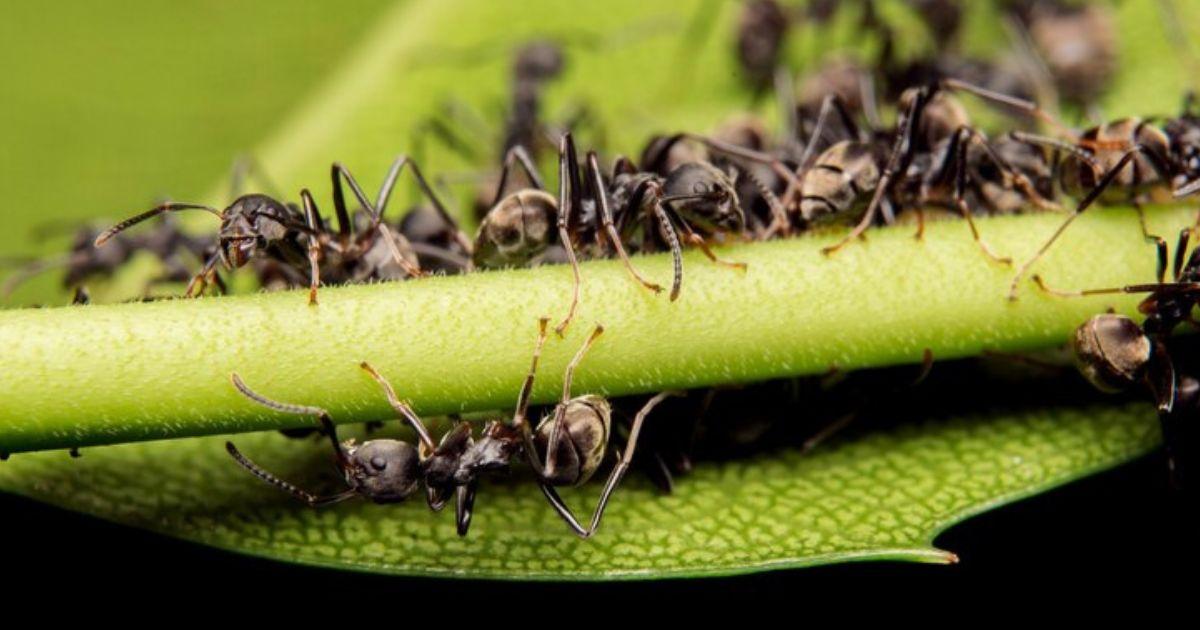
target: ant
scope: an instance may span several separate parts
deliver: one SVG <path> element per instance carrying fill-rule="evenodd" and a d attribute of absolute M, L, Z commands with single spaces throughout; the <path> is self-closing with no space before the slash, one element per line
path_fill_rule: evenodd
<path fill-rule="evenodd" d="M 1159 126 L 1138 117 L 1123 118 L 1076 133 L 1065 132 L 1071 139 L 1065 140 L 1022 132 L 1012 132 L 1011 136 L 1020 141 L 1063 151 L 1065 156 L 1058 172 L 1057 181 L 1067 193 L 1081 198 L 1074 210 L 1030 259 L 1023 263 L 1011 283 L 1008 298 L 1016 300 L 1018 286 L 1028 271 L 1050 248 L 1073 221 L 1095 203 L 1130 201 L 1138 214 L 1143 238 L 1155 242 L 1159 252 L 1158 275 L 1163 276 L 1167 262 L 1165 241 L 1161 237 L 1150 234 L 1141 205 L 1144 199 L 1167 190 L 1175 200 L 1200 192 L 1200 118 L 1195 111 L 1194 95 L 1189 94 L 1185 99 L 1182 113 Z"/>
<path fill-rule="evenodd" d="M 951 92 L 967 92 L 994 103 L 1039 114 L 1035 104 L 955 79 L 945 79 L 906 91 L 900 98 L 900 112 L 894 131 L 865 133 L 859 130 L 845 106 L 835 95 L 826 98 L 793 179 L 801 183 L 784 192 L 783 204 L 797 211 L 803 224 L 817 223 L 847 214 L 860 207 L 871 193 L 857 226 L 839 242 L 822 250 L 828 256 L 862 234 L 881 215 L 886 224 L 894 222 L 898 209 L 915 209 L 919 223 L 917 238 L 923 236 L 923 205 L 945 205 L 957 210 L 966 221 L 976 243 L 988 258 L 1007 265 L 1011 261 L 994 253 L 979 234 L 967 196 L 969 186 L 975 190 L 982 202 L 998 212 L 1010 207 L 998 193 L 1016 190 L 1024 200 L 1042 208 L 1057 208 L 1039 192 L 1024 172 L 1013 167 L 997 152 L 987 137 L 970 123 L 967 113 Z M 815 148 L 833 118 L 839 121 L 850 137 L 816 154 Z"/>
<path fill-rule="evenodd" d="M 573 372 L 604 328 L 597 326 L 566 368 L 562 401 L 533 429 L 526 416 L 537 365 L 547 334 L 548 319 L 542 318 L 530 369 L 521 388 L 512 423 L 492 421 L 475 441 L 469 423 L 459 423 L 448 431 L 436 445 L 422 421 L 382 375 L 365 362 L 360 366 L 380 385 L 393 409 L 417 432 L 419 446 L 392 439 L 369 440 L 361 445 L 339 441 L 330 414 L 322 408 L 276 402 L 249 389 L 236 374 L 231 378 L 238 391 L 256 403 L 283 413 L 316 416 L 333 445 L 336 463 L 349 488 L 329 496 L 319 496 L 300 489 L 257 466 L 227 441 L 226 448 L 239 464 L 258 477 L 311 506 L 320 507 L 358 496 L 383 504 L 403 501 L 425 486 L 427 503 L 435 512 L 443 507 L 453 492 L 456 496 L 456 529 L 464 537 L 469 529 L 479 475 L 507 467 L 515 455 L 524 456 L 534 469 L 538 483 L 553 508 L 575 533 L 585 539 L 595 534 L 611 496 L 630 467 L 642 423 L 653 408 L 673 392 L 664 392 L 651 399 L 638 413 L 625 448 L 609 475 L 588 526 L 583 526 L 561 498 L 555 487 L 583 485 L 597 472 L 607 450 L 611 425 L 611 406 L 601 395 L 570 396 Z"/>
<path fill-rule="evenodd" d="M 742 235 L 747 228 L 747 219 L 735 188 L 741 172 L 731 166 L 723 169 L 704 158 L 703 154 L 686 154 L 683 158 L 670 159 L 672 146 L 685 139 L 698 140 L 708 148 L 777 165 L 782 164 L 773 158 L 707 138 L 677 133 L 658 144 L 644 156 L 664 156 L 646 163 L 639 169 L 627 158 L 617 157 L 610 182 L 606 183 L 594 151 L 588 151 L 586 166 L 595 201 L 599 208 L 599 218 L 618 255 L 636 281 L 658 294 L 663 288 L 643 278 L 632 265 L 622 243 L 630 241 L 640 227 L 642 235 L 639 251 L 650 251 L 665 246 L 673 255 L 673 279 L 669 295 L 671 302 L 679 298 L 682 285 L 682 249 L 680 233 L 689 245 L 697 246 L 713 263 L 745 271 L 746 263 L 727 261 L 717 256 L 709 246 L 707 238 L 719 235 Z"/>
<path fill-rule="evenodd" d="M 1192 313 L 1200 300 L 1200 248 L 1184 260 L 1191 229 L 1184 229 L 1179 236 L 1175 257 L 1173 281 L 1165 282 L 1161 273 L 1158 283 L 1055 294 L 1069 297 L 1118 293 L 1150 293 L 1137 307 L 1146 316 L 1141 326 L 1126 316 L 1109 313 L 1095 316 L 1078 328 L 1072 340 L 1072 345 L 1080 372 L 1098 389 L 1105 392 L 1117 392 L 1137 386 L 1145 387 L 1154 398 L 1163 426 L 1164 439 L 1173 476 L 1177 482 L 1183 482 L 1176 463 L 1176 453 L 1182 445 L 1176 443 L 1178 433 L 1188 429 L 1200 409 L 1200 382 L 1195 377 L 1178 373 L 1167 346 L 1171 333 L 1183 322 L 1197 325 Z"/>
<path fill-rule="evenodd" d="M 334 271 L 342 272 L 363 262 L 365 254 L 381 239 L 391 252 L 393 261 L 411 277 L 425 275 L 402 251 L 407 241 L 392 231 L 372 205 L 351 173 L 341 164 L 335 162 L 331 168 L 334 204 L 338 227 L 336 232 L 327 228 L 308 188 L 301 191 L 302 207 L 282 202 L 269 195 L 257 193 L 241 195 L 222 211 L 204 204 L 168 202 L 116 224 L 95 238 L 95 247 L 101 247 L 123 231 L 150 218 L 167 213 L 189 210 L 207 211 L 220 219 L 216 251 L 207 257 L 200 271 L 193 276 L 185 292 L 186 297 L 198 296 L 210 282 L 219 281 L 216 270 L 218 263 L 231 272 L 258 258 L 270 261 L 273 270 L 287 278 L 299 277 L 307 269 L 309 277 L 309 305 L 316 305 L 318 288 L 321 282 L 320 259 L 327 255 L 335 259 Z M 368 230 L 356 235 L 345 201 L 343 181 L 349 186 L 360 205 L 370 217 Z M 403 155 L 393 163 L 379 194 L 379 208 L 384 208 L 397 179 L 409 161 Z M 441 214 L 446 212 L 414 164 L 412 172 Z M 367 277 L 375 275 L 381 262 L 375 261 L 376 268 L 368 269 Z"/>
<path fill-rule="evenodd" d="M 73 234 L 69 253 L 32 261 L 15 270 L 0 289 L 0 295 L 7 297 L 22 283 L 39 274 L 57 268 L 65 268 L 63 286 L 76 292 L 82 290 L 87 279 L 99 276 L 110 277 L 140 252 L 148 252 L 159 260 L 164 268 L 162 274 L 148 283 L 147 293 L 150 285 L 173 282 L 186 282 L 190 276 L 184 260 L 188 257 L 202 258 L 213 246 L 205 239 L 188 235 L 181 230 L 176 222 L 165 220 L 160 222 L 151 230 L 135 237 L 124 236 L 114 241 L 113 246 L 100 251 L 91 246 L 101 230 L 91 226 L 80 227 Z"/>

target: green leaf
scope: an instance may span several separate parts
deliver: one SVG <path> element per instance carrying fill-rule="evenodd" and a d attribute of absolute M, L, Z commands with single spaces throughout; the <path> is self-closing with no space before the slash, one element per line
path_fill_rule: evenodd
<path fill-rule="evenodd" d="M 982 410 L 970 416 L 933 418 L 860 435 L 804 455 L 794 451 L 761 454 L 752 460 L 701 464 L 670 497 L 659 496 L 637 475 L 620 490 L 596 539 L 581 542 L 569 534 L 525 475 L 484 486 L 470 539 L 457 539 L 449 514 L 434 515 L 418 504 L 379 507 L 355 502 L 319 512 L 298 507 L 233 465 L 216 437 L 87 449 L 82 460 L 68 461 L 62 453 L 21 454 L 0 466 L 0 488 L 104 518 L 238 551 L 304 563 L 404 574 L 560 579 L 718 574 L 846 560 L 885 558 L 946 562 L 953 556 L 929 546 L 935 534 L 964 517 L 1130 459 L 1153 448 L 1158 435 L 1153 413 L 1145 404 L 1098 404 L 1013 411 Z M 533 36 L 557 35 L 592 44 L 571 48 L 569 74 L 553 88 L 548 109 L 552 116 L 582 102 L 597 108 L 613 150 L 633 152 L 648 132 L 711 128 L 747 102 L 735 78 L 728 44 L 736 3 L 707 3 L 719 12 L 713 34 L 696 49 L 682 49 L 680 36 L 698 5 L 633 2 L 571 4 L 544 0 L 516 3 L 459 0 L 398 5 L 381 18 L 376 29 L 312 99 L 295 110 L 258 152 L 287 191 L 306 184 L 323 191 L 330 159 L 348 162 L 368 187 L 380 177 L 393 155 L 406 149 L 412 127 L 448 99 L 461 99 L 487 117 L 505 97 L 505 76 L 512 46 Z M 1105 108 L 1110 114 L 1173 112 L 1182 78 L 1151 11 L 1127 2 L 1120 8 L 1125 50 L 1122 82 Z M 288 478 L 311 485 L 328 484 L 327 456 L 319 444 L 290 442 L 273 433 L 237 437 L 243 451 Z M 435 149 L 425 167 L 430 172 L 477 169 Z M 574 506 L 590 506 L 599 489 L 591 487 L 565 495 Z"/>
<path fill-rule="evenodd" d="M 930 546 L 937 533 L 964 518 L 1141 455 L 1157 444 L 1158 430 L 1154 412 L 1145 404 L 1089 404 L 1080 406 L 938 418 L 869 433 L 804 454 L 793 449 L 724 464 L 704 463 L 677 484 L 676 493 L 662 497 L 642 476 L 632 473 L 614 497 L 599 533 L 591 540 L 576 539 L 549 507 L 529 476 L 520 472 L 509 479 L 487 479 L 481 488 L 469 537 L 456 537 L 452 513 L 432 514 L 418 498 L 404 505 L 379 506 L 356 501 L 321 510 L 309 509 L 250 476 L 229 458 L 219 437 L 87 449 L 79 460 L 69 460 L 62 451 L 17 455 L 0 467 L 0 488 L 74 510 L 235 551 L 307 564 L 395 574 L 534 579 L 650 578 L 726 574 L 856 560 L 885 559 L 953 563 L 955 555 Z M 315 488 L 337 489 L 327 443 L 262 433 L 236 437 L 240 450 L 285 478 Z M 579 514 L 591 508 L 600 490 L 595 485 L 563 495 Z"/>

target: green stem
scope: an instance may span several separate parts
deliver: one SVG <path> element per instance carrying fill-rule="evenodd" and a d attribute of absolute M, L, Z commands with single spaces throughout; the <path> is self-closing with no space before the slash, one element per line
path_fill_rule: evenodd
<path fill-rule="evenodd" d="M 511 408 L 528 366 L 539 316 L 563 317 L 570 293 L 571 270 L 557 266 L 380 285 L 322 289 L 320 306 L 309 307 L 302 292 L 132 304 L 0 312 L 0 345 L 6 353 L 0 369 L 0 451 L 12 452 L 313 425 L 310 419 L 267 412 L 238 395 L 229 382 L 236 370 L 252 388 L 276 400 L 327 407 L 339 423 L 393 417 L 378 387 L 356 366 L 371 361 L 423 415 Z M 745 273 L 711 264 L 696 252 L 686 254 L 683 295 L 675 304 L 634 284 L 618 261 L 585 263 L 583 302 L 567 337 L 548 341 L 533 397 L 537 403 L 554 401 L 560 394 L 563 367 L 597 321 L 607 328 L 576 374 L 575 391 L 622 394 L 711 385 L 919 361 L 926 347 L 939 359 L 976 355 L 985 350 L 1020 352 L 1062 343 L 1080 322 L 1110 305 L 1130 313 L 1137 297 L 1053 298 L 1027 285 L 1016 303 L 1004 299 L 1013 271 L 984 259 L 959 220 L 931 224 L 923 241 L 914 240 L 910 226 L 877 230 L 828 260 L 817 251 L 832 238 L 805 238 L 727 248 L 722 255 L 750 264 Z M 1063 288 L 1101 287 L 1153 279 L 1154 250 L 1142 240 L 1133 213 L 1120 209 L 1096 210 L 1075 223 L 1038 269 Z M 1022 259 L 1063 219 L 1058 214 L 980 220 L 982 233 L 997 250 Z M 1171 236 L 1193 219 L 1190 209 L 1155 210 L 1151 223 L 1158 233 Z M 635 265 L 658 282 L 669 282 L 669 256 L 636 257 Z"/>

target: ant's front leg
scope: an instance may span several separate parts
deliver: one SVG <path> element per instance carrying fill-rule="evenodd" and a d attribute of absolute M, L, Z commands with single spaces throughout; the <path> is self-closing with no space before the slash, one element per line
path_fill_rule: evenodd
<path fill-rule="evenodd" d="M 209 281 L 209 277 L 215 274 L 215 266 L 222 260 L 222 256 L 218 248 L 218 251 L 209 256 L 199 272 L 193 276 L 186 288 L 184 296 L 187 298 L 197 297 L 202 294 Z"/>
<path fill-rule="evenodd" d="M 713 262 L 717 264 L 739 270 L 744 271 L 749 267 L 745 262 L 737 262 L 725 260 L 717 256 L 712 250 L 705 239 L 694 231 L 682 218 L 676 217 L 678 223 L 684 232 L 684 235 L 689 244 L 696 246 Z"/>

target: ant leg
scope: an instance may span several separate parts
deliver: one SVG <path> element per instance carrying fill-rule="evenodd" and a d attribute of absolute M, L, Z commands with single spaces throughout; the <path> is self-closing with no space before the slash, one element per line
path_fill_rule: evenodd
<path fill-rule="evenodd" d="M 814 154 L 817 145 L 824 135 L 829 116 L 836 113 L 845 129 L 853 139 L 861 139 L 861 132 L 838 95 L 827 95 L 822 101 L 815 126 L 806 144 L 799 163 L 802 168 L 806 168 Z"/>
<path fill-rule="evenodd" d="M 367 361 L 360 362 L 360 368 L 367 372 L 382 388 L 389 403 L 401 418 L 407 421 L 418 435 L 422 448 L 426 452 L 425 457 L 436 449 L 435 445 L 430 434 L 419 417 L 406 402 L 400 400 L 391 384 L 372 366 Z"/>
<path fill-rule="evenodd" d="M 1062 209 L 1060 205 L 1044 198 L 1036 189 L 1026 175 L 1016 170 L 996 152 L 994 147 L 979 130 L 971 127 L 963 127 L 970 133 L 968 140 L 975 140 L 992 162 L 1004 175 L 1010 181 L 1019 189 L 1029 201 L 1039 208 L 1045 210 L 1061 211 Z"/>
<path fill-rule="evenodd" d="M 633 278 L 643 286 L 657 293 L 661 293 L 663 289 L 660 285 L 648 281 L 636 270 L 624 248 L 622 240 L 615 227 L 608 203 L 606 188 L 601 175 L 595 151 L 589 151 L 587 155 L 586 170 L 592 181 L 594 198 L 600 210 L 600 217 L 604 230 L 608 235 L 618 255 Z"/>
<path fill-rule="evenodd" d="M 684 233 L 685 238 L 689 244 L 696 246 L 713 262 L 720 265 L 744 271 L 748 268 L 747 263 L 729 261 L 718 257 L 711 249 L 705 239 L 698 234 L 684 221 L 680 219 L 678 222 Z"/>
<path fill-rule="evenodd" d="M 473 479 L 466 485 L 461 485 L 456 487 L 456 504 L 455 508 L 456 520 L 456 528 L 457 534 L 461 537 L 467 535 L 473 515 L 473 508 L 478 484 L 477 479 Z"/>
<path fill-rule="evenodd" d="M 608 476 L 600 497 L 593 511 L 589 526 L 585 529 L 558 494 L 554 487 L 542 481 L 540 486 L 551 505 L 559 515 L 577 535 L 583 538 L 590 538 L 596 531 L 611 497 L 622 480 L 632 462 L 641 428 L 648 414 L 667 397 L 681 395 L 683 392 L 666 391 L 658 394 L 649 400 L 636 414 L 624 452 L 619 455 L 619 460 Z"/>
<path fill-rule="evenodd" d="M 453 129 L 436 115 L 430 116 L 413 127 L 413 146 L 417 147 L 413 152 L 425 158 L 424 143 L 426 137 L 431 135 L 452 152 L 460 158 L 470 163 L 478 162 L 478 155 L 470 143 L 457 136 Z"/>
<path fill-rule="evenodd" d="M 72 306 L 90 304 L 91 301 L 90 294 L 85 286 L 80 286 L 75 288 L 71 303 Z"/>
<path fill-rule="evenodd" d="M 522 430 L 526 454 L 535 470 L 542 471 L 542 465 L 535 446 L 531 428 L 527 418 L 528 406 L 541 352 L 547 336 L 548 318 L 540 318 L 539 323 L 539 330 L 531 361 L 531 365 L 521 388 L 511 425 Z"/>
<path fill-rule="evenodd" d="M 525 174 L 533 188 L 540 190 L 546 189 L 528 152 L 523 146 L 518 145 L 509 149 L 505 156 L 497 188 L 491 206 L 497 205 L 502 198 L 506 189 L 510 171 L 514 168 L 514 164 L 520 167 Z"/>
<path fill-rule="evenodd" d="M 1047 124 L 1056 132 L 1065 137 L 1073 137 L 1073 133 L 1055 117 L 1035 103 L 1030 101 L 984 88 L 964 81 L 950 78 L 941 80 L 939 87 L 946 89 L 971 93 L 983 99 L 1019 110 Z"/>
<path fill-rule="evenodd" d="M 1177 380 L 1173 363 L 1163 343 L 1154 343 L 1154 352 L 1150 369 L 1146 375 L 1146 383 L 1155 399 L 1158 412 L 1165 415 L 1172 412 L 1177 394 Z"/>
<path fill-rule="evenodd" d="M 331 176 L 333 183 L 333 200 L 339 224 L 339 233 L 344 240 L 350 236 L 350 218 L 346 207 L 342 183 L 343 179 L 347 182 L 360 205 L 371 215 L 373 226 L 385 240 L 396 263 L 411 277 L 422 277 L 426 274 L 416 265 L 404 257 L 396 241 L 396 237 L 386 223 L 382 221 L 382 216 L 367 199 L 365 194 L 351 173 L 342 164 L 335 162 L 331 168 Z M 405 162 L 403 157 L 392 165 L 398 176 L 400 170 Z M 385 180 L 384 188 L 381 188 L 381 198 L 386 204 L 386 196 L 382 193 L 386 189 L 389 195 L 391 189 Z"/>
<path fill-rule="evenodd" d="M 851 232 L 840 241 L 821 250 L 824 255 L 831 255 L 861 235 L 872 224 L 880 206 L 892 185 L 893 180 L 907 169 L 914 153 L 914 140 L 921 115 L 931 96 L 929 88 L 922 88 L 917 91 L 910 107 L 902 113 L 897 125 L 900 131 L 864 216 Z"/>
<path fill-rule="evenodd" d="M 996 262 L 1003 265 L 1011 265 L 1013 260 L 1009 257 L 1002 257 L 996 254 L 992 249 L 981 237 L 973 218 L 972 213 L 966 202 L 965 197 L 967 153 L 969 147 L 967 143 L 972 136 L 971 131 L 964 127 L 960 132 L 956 134 L 952 142 L 957 143 L 955 166 L 954 202 L 967 224 L 976 243 L 987 257 Z"/>
<path fill-rule="evenodd" d="M 561 435 L 565 428 L 565 415 L 567 404 L 571 398 L 571 390 L 574 372 L 590 348 L 605 330 L 602 325 L 597 324 L 591 333 L 569 363 L 565 370 L 563 387 L 561 399 L 555 410 L 555 414 L 548 439 L 545 467 L 540 473 L 543 477 L 552 477 L 556 471 L 558 447 L 561 439 Z"/>
<path fill-rule="evenodd" d="M 51 269 L 68 266 L 76 256 L 69 254 L 41 260 L 34 260 L 14 271 L 5 281 L 0 290 L 0 298 L 8 298 L 14 290 L 28 279 Z"/>
<path fill-rule="evenodd" d="M 1032 265 L 1036 263 L 1050 248 L 1073 221 L 1090 207 L 1113 182 L 1120 173 L 1138 153 L 1145 153 L 1145 148 L 1139 146 L 1125 153 L 1115 166 L 1105 173 L 1100 180 L 1079 203 L 1076 208 L 1064 221 L 1032 257 L 1022 264 L 1011 283 L 1008 296 L 1009 300 L 1016 300 L 1018 286 Z"/>
<path fill-rule="evenodd" d="M 1050 137 L 1027 133 L 1020 131 L 1011 131 L 1008 135 L 1014 140 L 1027 144 L 1047 147 L 1067 153 L 1087 164 L 1098 178 L 1102 174 L 1102 167 L 1096 159 L 1094 154 L 1085 149 L 1078 144 Z"/>
<path fill-rule="evenodd" d="M 216 265 L 221 259 L 221 254 L 218 248 L 218 252 L 211 255 L 205 262 L 201 269 L 189 282 L 185 290 L 185 298 L 195 297 L 202 293 L 208 284 L 208 277 L 215 272 Z"/>
<path fill-rule="evenodd" d="M 97 236 L 94 242 L 95 247 L 103 246 L 107 241 L 117 234 L 139 223 L 164 213 L 193 209 L 208 211 L 220 219 L 224 219 L 224 214 L 216 209 L 207 205 L 186 203 L 167 202 L 135 216 L 122 221 L 109 228 Z"/>
<path fill-rule="evenodd" d="M 453 229 L 455 239 L 463 250 L 469 252 L 474 248 L 471 241 L 460 228 L 458 223 L 448 211 L 443 203 L 434 191 L 421 171 L 416 160 L 404 155 L 400 155 L 393 162 L 380 188 L 375 205 L 378 216 L 374 219 L 381 224 L 392 192 L 399 177 L 406 165 L 410 166 L 413 177 L 425 196 L 433 205 L 440 219 Z"/>
<path fill-rule="evenodd" d="M 1191 228 L 1183 228 L 1180 233 L 1177 241 L 1173 267 L 1173 279 L 1178 282 L 1181 279 L 1188 246 L 1192 230 Z"/>
<path fill-rule="evenodd" d="M 1139 219 L 1139 223 L 1145 240 L 1153 242 L 1156 247 L 1157 258 L 1156 271 L 1156 277 L 1159 283 L 1164 283 L 1168 260 L 1168 246 L 1165 240 L 1161 237 L 1150 233 L 1146 221 L 1145 212 L 1140 203 L 1135 200 L 1130 203 L 1137 213 Z"/>
<path fill-rule="evenodd" d="M 772 216 L 772 220 L 762 236 L 763 240 L 772 238 L 775 234 L 780 233 L 786 236 L 790 234 L 792 227 L 787 213 L 781 201 L 756 175 L 749 171 L 744 171 L 743 175 L 753 184 L 770 208 Z"/>
<path fill-rule="evenodd" d="M 573 274 L 572 298 L 566 317 L 555 327 L 555 331 L 561 338 L 575 315 L 580 300 L 581 286 L 581 273 L 569 230 L 569 218 L 576 207 L 574 201 L 577 197 L 576 191 L 572 189 L 568 197 L 569 184 L 575 184 L 572 174 L 574 170 L 576 150 L 571 133 L 567 132 L 561 138 L 559 152 L 559 190 L 557 227 L 559 236 L 567 255 Z"/>
<path fill-rule="evenodd" d="M 320 282 L 320 273 L 319 260 L 321 251 L 320 244 L 316 235 L 320 221 L 316 205 L 309 190 L 303 188 L 300 194 L 302 199 L 303 209 L 307 226 L 315 232 L 308 235 L 308 257 L 310 265 L 310 282 L 309 305 L 315 307 L 318 303 L 317 295 Z"/>

